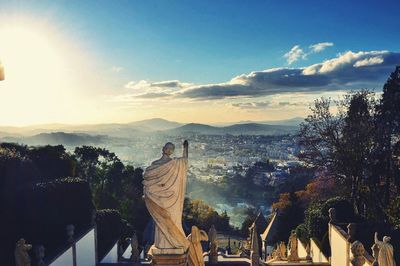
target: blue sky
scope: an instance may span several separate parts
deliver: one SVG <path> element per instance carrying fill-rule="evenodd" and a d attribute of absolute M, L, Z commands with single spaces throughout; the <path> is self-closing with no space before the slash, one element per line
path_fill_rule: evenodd
<path fill-rule="evenodd" d="M 350 51 L 354 52 L 383 51 L 398 52 L 400 40 L 397 1 L 256 1 L 221 0 L 199 1 L 150 0 L 142 1 L 127 0 L 109 1 L 0 1 L 0 16 L 29 17 L 49 24 L 68 40 L 81 44 L 80 52 L 89 55 L 95 65 L 94 71 L 107 78 L 106 84 L 100 93 L 111 94 L 126 93 L 129 82 L 137 83 L 141 81 L 156 82 L 173 80 L 193 84 L 209 84 L 224 83 L 242 74 L 274 68 L 300 68 L 323 62 Z M 290 64 L 285 56 L 296 44 L 301 51 L 295 60 Z M 319 43 L 330 43 L 319 52 L 313 52 L 310 46 Z M 125 120 L 150 117 L 150 115 L 123 116 Z M 368 85 L 372 80 L 357 80 L 360 84 Z M 230 99 L 223 102 L 228 105 L 236 100 Z M 379 76 L 376 81 L 382 82 L 384 76 Z M 295 112 L 281 117 L 301 114 Z M 263 119 L 261 116 L 254 117 L 250 119 Z M 167 118 L 173 119 L 171 113 Z M 182 120 L 190 120 L 189 116 Z M 269 99 L 261 99 L 265 102 Z"/>

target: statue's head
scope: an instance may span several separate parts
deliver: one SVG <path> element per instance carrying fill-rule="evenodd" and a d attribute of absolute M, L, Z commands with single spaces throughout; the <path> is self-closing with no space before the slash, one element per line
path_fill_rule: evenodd
<path fill-rule="evenodd" d="M 174 153 L 175 147 L 175 145 L 173 143 L 169 142 L 167 142 L 164 146 L 162 150 L 164 155 L 170 156 Z"/>
<path fill-rule="evenodd" d="M 391 239 L 392 238 L 388 236 L 384 236 L 383 238 L 383 242 L 385 243 L 389 243 Z"/>

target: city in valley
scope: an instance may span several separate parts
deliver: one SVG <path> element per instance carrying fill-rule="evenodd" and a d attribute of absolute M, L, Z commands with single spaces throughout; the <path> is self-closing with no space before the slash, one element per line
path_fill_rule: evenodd
<path fill-rule="evenodd" d="M 296 118 L 291 120 L 281 121 L 271 121 L 260 123 L 251 123 L 245 122 L 233 125 L 217 126 L 212 126 L 197 124 L 181 124 L 160 119 L 153 119 L 118 125 L 82 125 L 78 126 L 56 125 L 47 125 L 27 127 L 8 127 L 0 128 L 1 140 L 29 145 L 62 145 L 72 153 L 77 146 L 89 145 L 104 148 L 114 153 L 126 164 L 144 169 L 153 161 L 161 155 L 161 148 L 165 142 L 170 141 L 176 145 L 175 157 L 181 156 L 181 144 L 184 139 L 190 140 L 190 165 L 188 175 L 187 196 L 192 199 L 201 199 L 221 213 L 226 211 L 233 226 L 240 228 L 249 208 L 266 215 L 270 214 L 272 202 L 279 196 L 278 192 L 289 191 L 306 182 L 312 178 L 297 157 L 300 151 L 295 138 L 297 128 L 302 119 Z M 281 189 L 287 184 L 292 184 L 285 189 Z"/>

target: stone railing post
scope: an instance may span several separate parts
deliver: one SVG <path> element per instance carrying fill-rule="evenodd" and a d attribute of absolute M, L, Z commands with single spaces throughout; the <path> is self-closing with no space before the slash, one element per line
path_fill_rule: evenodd
<path fill-rule="evenodd" d="M 363 266 L 365 262 L 364 253 L 365 255 L 365 249 L 362 243 L 358 241 L 356 241 L 351 244 L 351 248 L 352 258 L 350 262 L 351 262 L 352 266 Z"/>
<path fill-rule="evenodd" d="M 138 262 L 140 261 L 140 257 L 139 246 L 137 236 L 135 232 L 132 237 L 130 242 L 131 248 L 131 255 L 130 260 L 133 262 Z"/>
<path fill-rule="evenodd" d="M 254 222 L 253 224 L 251 232 L 251 250 L 250 254 L 251 266 L 259 266 L 260 264 L 259 248 L 257 230 L 256 225 Z"/>
<path fill-rule="evenodd" d="M 212 225 L 208 232 L 209 244 L 209 260 L 210 264 L 217 264 L 218 262 L 218 249 L 217 236 L 217 232 L 214 225 Z"/>
<path fill-rule="evenodd" d="M 37 266 L 45 266 L 44 260 L 43 260 L 45 256 L 45 249 L 43 245 L 39 245 L 35 247 L 35 254 L 37 262 Z"/>
<path fill-rule="evenodd" d="M 75 228 L 74 225 L 70 224 L 66 226 L 66 231 L 68 239 L 68 241 L 71 245 L 74 241 L 74 232 Z"/>
<path fill-rule="evenodd" d="M 66 226 L 67 239 L 72 248 L 73 264 L 72 266 L 77 266 L 77 257 L 76 246 L 74 238 L 74 232 L 75 228 L 73 224 L 70 224 Z"/>
<path fill-rule="evenodd" d="M 306 257 L 307 262 L 308 261 L 312 261 L 311 252 L 311 242 L 310 240 L 307 244 L 306 249 L 306 255 L 307 253 Z"/>

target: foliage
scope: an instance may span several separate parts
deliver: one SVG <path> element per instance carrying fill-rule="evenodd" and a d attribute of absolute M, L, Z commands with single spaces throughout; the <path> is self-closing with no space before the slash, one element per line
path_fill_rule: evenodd
<path fill-rule="evenodd" d="M 356 212 L 368 219 L 379 221 L 384 217 L 395 222 L 396 218 L 392 216 L 393 212 L 388 211 L 389 205 L 397 195 L 400 190 L 400 162 L 399 157 L 400 143 L 399 139 L 400 131 L 400 67 L 397 67 L 384 85 L 382 97 L 378 100 L 371 91 L 363 90 L 348 94 L 343 100 L 335 102 L 338 112 L 334 113 L 331 109 L 332 101 L 328 99 L 317 100 L 311 109 L 311 113 L 301 126 L 298 138 L 299 143 L 302 147 L 301 159 L 308 164 L 327 172 L 327 175 L 332 177 L 336 185 L 341 187 L 342 191 L 337 194 L 349 198 Z"/>
<path fill-rule="evenodd" d="M 355 222 L 358 218 L 355 214 L 352 204 L 347 200 L 343 198 L 339 197 L 335 197 L 323 202 L 318 202 L 311 205 L 306 209 L 304 223 L 310 237 L 314 237 L 322 241 L 324 236 L 328 230 L 329 214 L 328 212 L 330 208 L 335 208 L 336 212 L 336 218 L 338 222 L 343 223 Z"/>
<path fill-rule="evenodd" d="M 300 224 L 301 224 L 304 218 L 304 209 L 298 197 L 293 191 L 289 193 L 285 193 L 281 194 L 278 202 L 273 204 L 272 208 L 278 213 L 278 220 L 276 232 L 276 239 L 271 240 L 272 242 L 287 241 L 288 238 L 292 230 L 293 230 Z"/>
<path fill-rule="evenodd" d="M 297 226 L 295 230 L 296 234 L 296 235 L 298 238 L 304 245 L 305 247 L 309 242 L 310 236 L 307 228 L 305 224 L 303 223 Z"/>
<path fill-rule="evenodd" d="M 204 230 L 208 231 L 213 224 L 215 226 L 216 230 L 226 232 L 233 230 L 229 224 L 229 217 L 225 211 L 220 215 L 210 206 L 206 204 L 201 200 L 191 200 L 185 197 L 184 210 L 184 220 L 190 229 L 193 224 Z"/>
<path fill-rule="evenodd" d="M 98 232 L 97 234 L 98 244 L 98 252 L 99 258 L 103 258 L 116 242 L 120 238 L 123 231 L 123 225 L 120 213 L 118 211 L 109 209 L 105 209 L 103 210 L 98 210 L 96 216 L 96 220 Z"/>
<path fill-rule="evenodd" d="M 6 213 L 0 221 L 2 227 L 9 229 L 3 233 L 2 238 L 6 244 L 4 249 L 0 250 L 2 258 L 7 258 L 5 264 L 13 265 L 13 251 L 16 241 L 23 236 L 28 242 L 44 244 L 47 250 L 46 254 L 50 258 L 53 251 L 65 243 L 65 225 L 74 224 L 77 232 L 87 229 L 91 222 L 92 213 L 94 209 L 114 208 L 120 211 L 120 222 L 126 219 L 135 230 L 142 231 L 147 223 L 149 215 L 142 199 L 142 188 L 143 170 L 124 165 L 115 154 L 103 149 L 87 146 L 75 148 L 76 153 L 70 155 L 62 145 L 54 146 L 31 147 L 10 143 L 0 143 L 0 199 L 2 210 Z M 123 233 L 130 236 L 131 232 L 124 229 Z M 76 178 L 78 175 L 84 179 Z"/>
<path fill-rule="evenodd" d="M 392 200 L 387 210 L 387 216 L 389 217 L 389 221 L 393 226 L 396 229 L 400 230 L 400 196 L 395 197 L 397 198 L 392 199 Z"/>

